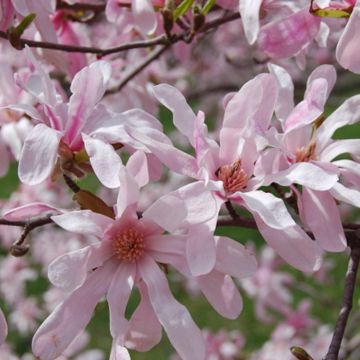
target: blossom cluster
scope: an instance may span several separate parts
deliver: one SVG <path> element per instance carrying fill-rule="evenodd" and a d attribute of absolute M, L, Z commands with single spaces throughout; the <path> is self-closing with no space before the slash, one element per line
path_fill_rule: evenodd
<path fill-rule="evenodd" d="M 296 342 L 321 356 L 331 335 L 327 327 L 319 328 L 319 342 L 305 337 L 303 329 L 317 330 L 307 313 L 310 304 L 303 301 L 295 312 L 289 305 L 291 297 L 287 287 L 294 279 L 274 266 L 274 256 L 305 274 L 326 272 L 325 254 L 343 252 L 348 248 L 347 231 L 357 227 L 343 228 L 344 208 L 360 208 L 360 139 L 335 139 L 334 134 L 343 127 L 360 122 L 360 94 L 353 94 L 329 114 L 329 101 L 338 77 L 347 70 L 360 74 L 357 33 L 360 28 L 360 1 L 210 0 L 201 3 L 190 1 L 110 0 L 106 1 L 0 0 L 0 72 L 0 176 L 9 176 L 13 161 L 18 162 L 19 189 L 2 206 L 1 246 L 14 255 L 27 257 L 5 258 L 0 264 L 1 305 L 12 304 L 17 307 L 7 320 L 0 309 L 0 344 L 5 342 L 9 324 L 23 334 L 33 334 L 31 350 L 36 359 L 51 360 L 75 356 L 88 342 L 85 330 L 99 302 L 106 298 L 109 310 L 109 326 L 112 339 L 110 360 L 130 360 L 129 349 L 145 353 L 161 341 L 163 329 L 181 360 L 232 359 L 240 353 L 244 343 L 241 333 L 212 335 L 200 330 L 187 308 L 177 300 L 171 289 L 173 277 L 192 285 L 223 318 L 236 319 L 244 307 L 238 284 L 254 299 L 258 321 L 271 322 L 274 311 L 286 319 L 273 332 L 272 339 L 249 359 L 285 358 L 283 343 Z M 255 248 L 218 232 L 222 226 L 237 226 L 257 229 L 267 245 L 259 265 Z M 38 277 L 27 258 L 41 266 L 41 275 L 54 286 L 45 291 L 43 305 L 26 293 L 26 283 Z M 201 89 L 211 89 L 214 84 L 226 87 L 222 101 L 194 102 Z M 303 71 L 309 70 L 300 100 L 295 90 Z M 166 58 L 146 51 L 157 44 L 162 52 L 172 47 Z M 96 181 L 98 192 L 84 189 L 82 183 L 90 178 Z M 33 228 L 52 223 L 52 230 L 37 229 L 28 245 L 27 236 Z M 100 359 L 104 355 L 93 349 L 80 359 Z M 140 299 L 132 313 L 128 311 L 130 299 L 138 295 Z M 118 43 L 126 43 L 124 56 L 116 56 Z M 7 228 L 10 224 L 24 226 L 23 232 Z M 46 313 L 50 313 L 38 328 L 37 323 Z M 1 350 L 11 359 L 11 348 Z M 222 28 L 219 21 L 230 13 Z M 243 66 L 250 57 L 255 65 Z"/>

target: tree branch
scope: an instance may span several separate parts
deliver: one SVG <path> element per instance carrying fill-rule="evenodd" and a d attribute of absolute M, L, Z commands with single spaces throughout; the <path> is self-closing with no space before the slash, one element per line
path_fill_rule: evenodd
<path fill-rule="evenodd" d="M 355 232 L 353 232 L 347 236 L 348 244 L 350 248 L 350 256 L 348 265 L 348 269 L 346 274 L 343 298 L 341 308 L 336 322 L 333 336 L 327 353 L 324 360 L 337 360 L 339 353 L 341 344 L 344 336 L 345 330 L 352 307 L 355 285 L 360 258 L 360 243 L 359 238 Z"/>
<path fill-rule="evenodd" d="M 136 66 L 129 72 L 125 76 L 121 81 L 119 85 L 114 89 L 111 89 L 106 92 L 106 94 L 110 94 L 118 92 L 131 80 L 139 73 L 144 69 L 150 64 L 161 56 L 165 51 L 171 47 L 172 43 L 168 43 L 168 44 L 162 47 L 159 47 L 149 54 L 141 63 Z"/>
<path fill-rule="evenodd" d="M 29 246 L 24 243 L 29 233 L 33 230 L 39 227 L 49 224 L 53 222 L 51 219 L 52 214 L 48 214 L 48 215 L 41 217 L 34 218 L 27 221 L 11 221 L 3 219 L 0 219 L 0 225 L 15 226 L 23 227 L 23 230 L 18 240 L 14 242 L 10 249 L 10 253 L 15 256 L 22 256 L 26 254 L 29 250 Z"/>
<path fill-rule="evenodd" d="M 106 49 L 96 48 L 98 47 L 92 47 L 72 45 L 53 43 L 41 41 L 36 41 L 28 39 L 19 39 L 19 44 L 20 48 L 24 48 L 26 44 L 30 47 L 64 51 L 66 52 L 89 53 L 96 54 L 101 57 L 107 55 L 124 51 L 137 48 L 145 48 L 168 43 L 166 36 L 162 35 L 161 36 L 148 40 L 128 42 L 118 46 Z M 0 31 L 0 37 L 9 41 L 9 37 L 7 33 L 3 31 Z"/>

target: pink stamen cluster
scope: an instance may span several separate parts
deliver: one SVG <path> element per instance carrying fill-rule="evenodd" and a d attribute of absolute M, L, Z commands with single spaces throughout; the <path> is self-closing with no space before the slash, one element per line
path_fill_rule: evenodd
<path fill-rule="evenodd" d="M 295 154 L 296 156 L 295 162 L 307 162 L 311 160 L 316 160 L 317 157 L 315 153 L 316 147 L 316 142 L 312 141 L 307 145 L 297 149 Z"/>
<path fill-rule="evenodd" d="M 134 262 L 139 259 L 143 255 L 144 251 L 144 235 L 140 232 L 134 228 L 130 228 L 118 234 L 113 237 L 113 247 L 117 257 L 121 260 L 130 262 Z"/>
<path fill-rule="evenodd" d="M 233 193 L 241 190 L 245 188 L 247 184 L 248 178 L 247 174 L 245 172 L 241 167 L 241 160 L 238 160 L 231 165 L 225 165 L 220 167 L 216 172 L 216 174 L 219 180 L 223 181 L 224 190 L 228 193 Z"/>

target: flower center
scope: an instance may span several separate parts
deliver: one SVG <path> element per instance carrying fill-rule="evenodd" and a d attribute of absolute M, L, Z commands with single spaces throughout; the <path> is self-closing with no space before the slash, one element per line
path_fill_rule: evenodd
<path fill-rule="evenodd" d="M 142 256 L 144 252 L 144 235 L 135 229 L 131 228 L 120 233 L 115 235 L 112 240 L 113 240 L 113 247 L 117 257 L 121 260 L 130 262 L 134 262 Z"/>
<path fill-rule="evenodd" d="M 316 160 L 317 156 L 315 154 L 316 147 L 316 143 L 315 141 L 311 141 L 308 145 L 297 149 L 295 153 L 296 158 L 295 161 L 296 162 L 307 162 L 311 160 Z"/>
<path fill-rule="evenodd" d="M 231 165 L 225 165 L 220 167 L 215 173 L 219 180 L 223 181 L 224 190 L 228 193 L 233 193 L 241 190 L 245 188 L 247 184 L 248 178 L 247 174 L 245 172 L 241 167 L 241 160 L 238 160 Z"/>

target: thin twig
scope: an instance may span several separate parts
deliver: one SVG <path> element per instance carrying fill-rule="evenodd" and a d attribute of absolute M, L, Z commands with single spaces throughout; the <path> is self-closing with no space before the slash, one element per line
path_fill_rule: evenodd
<path fill-rule="evenodd" d="M 18 240 L 14 242 L 10 249 L 10 253 L 15 256 L 22 256 L 26 254 L 29 250 L 29 246 L 25 244 L 25 240 L 31 231 L 39 227 L 49 224 L 53 222 L 51 218 L 51 214 L 46 215 L 46 216 L 29 220 L 30 221 L 23 222 L 23 230 Z M 11 225 L 18 226 L 13 224 L 20 222 L 14 221 Z M 0 221 L 4 225 L 9 225 L 11 224 L 5 224 L 4 221 Z"/>
<path fill-rule="evenodd" d="M 237 213 L 232 204 L 230 200 L 228 200 L 225 202 L 225 206 L 228 212 L 232 219 L 237 220 L 240 218 L 239 214 Z"/>
<path fill-rule="evenodd" d="M 28 39 L 19 39 L 19 45 L 22 49 L 26 44 L 30 47 L 64 51 L 66 52 L 89 53 L 96 54 L 100 56 L 103 56 L 124 51 L 137 48 L 145 48 L 167 43 L 166 37 L 163 35 L 153 39 L 147 40 L 129 42 L 118 46 L 106 49 L 96 48 L 98 47 L 92 47 L 72 45 L 61 44 L 42 41 L 36 41 Z M 3 31 L 0 31 L 0 37 L 9 41 L 9 37 L 7 33 Z"/>
<path fill-rule="evenodd" d="M 56 8 L 58 10 L 62 9 L 78 11 L 92 11 L 97 13 L 102 12 L 105 10 L 106 6 L 105 4 L 99 4 L 81 3 L 69 4 L 65 2 L 61 1 L 58 1 Z M 121 4 L 127 7 L 131 6 L 129 4 Z"/>
<path fill-rule="evenodd" d="M 240 218 L 234 219 L 230 217 L 224 216 L 225 217 L 220 216 L 217 222 L 217 226 L 235 226 L 252 229 L 257 229 L 257 227 L 256 223 L 253 219 L 247 218 Z"/>
<path fill-rule="evenodd" d="M 350 256 L 348 265 L 348 269 L 346 274 L 343 298 L 341 308 L 335 325 L 335 329 L 333 335 L 329 348 L 324 360 L 337 360 L 339 355 L 340 347 L 344 336 L 345 330 L 352 307 L 356 278 L 359 265 L 360 257 L 360 243 L 359 239 L 355 233 L 352 233 L 352 236 L 350 235 L 347 236 L 348 244 L 350 248 Z"/>
<path fill-rule="evenodd" d="M 57 50 L 68 52 L 87 53 L 91 53 L 103 56 L 128 50 L 138 48 L 143 48 L 152 47 L 158 45 L 169 45 L 169 40 L 165 35 L 161 35 L 153 39 L 129 42 L 112 48 L 105 49 L 94 47 L 71 45 L 61 44 L 42 41 L 36 41 L 28 39 L 19 39 L 18 43 L 20 48 L 24 48 L 26 44 L 30 47 Z M 215 28 L 223 24 L 241 18 L 237 12 L 206 23 L 199 31 L 199 33 L 203 33 Z M 187 30 L 182 33 L 174 36 L 170 43 L 175 43 L 186 38 Z M 8 34 L 4 31 L 0 31 L 0 38 L 9 40 Z"/>
<path fill-rule="evenodd" d="M 168 49 L 169 49 L 172 44 L 168 42 L 168 44 L 161 47 L 159 47 L 152 52 L 139 64 L 135 67 L 127 74 L 125 76 L 117 87 L 116 89 L 111 89 L 106 92 L 107 94 L 111 94 L 119 91 L 132 79 L 150 64 L 157 59 Z"/>

